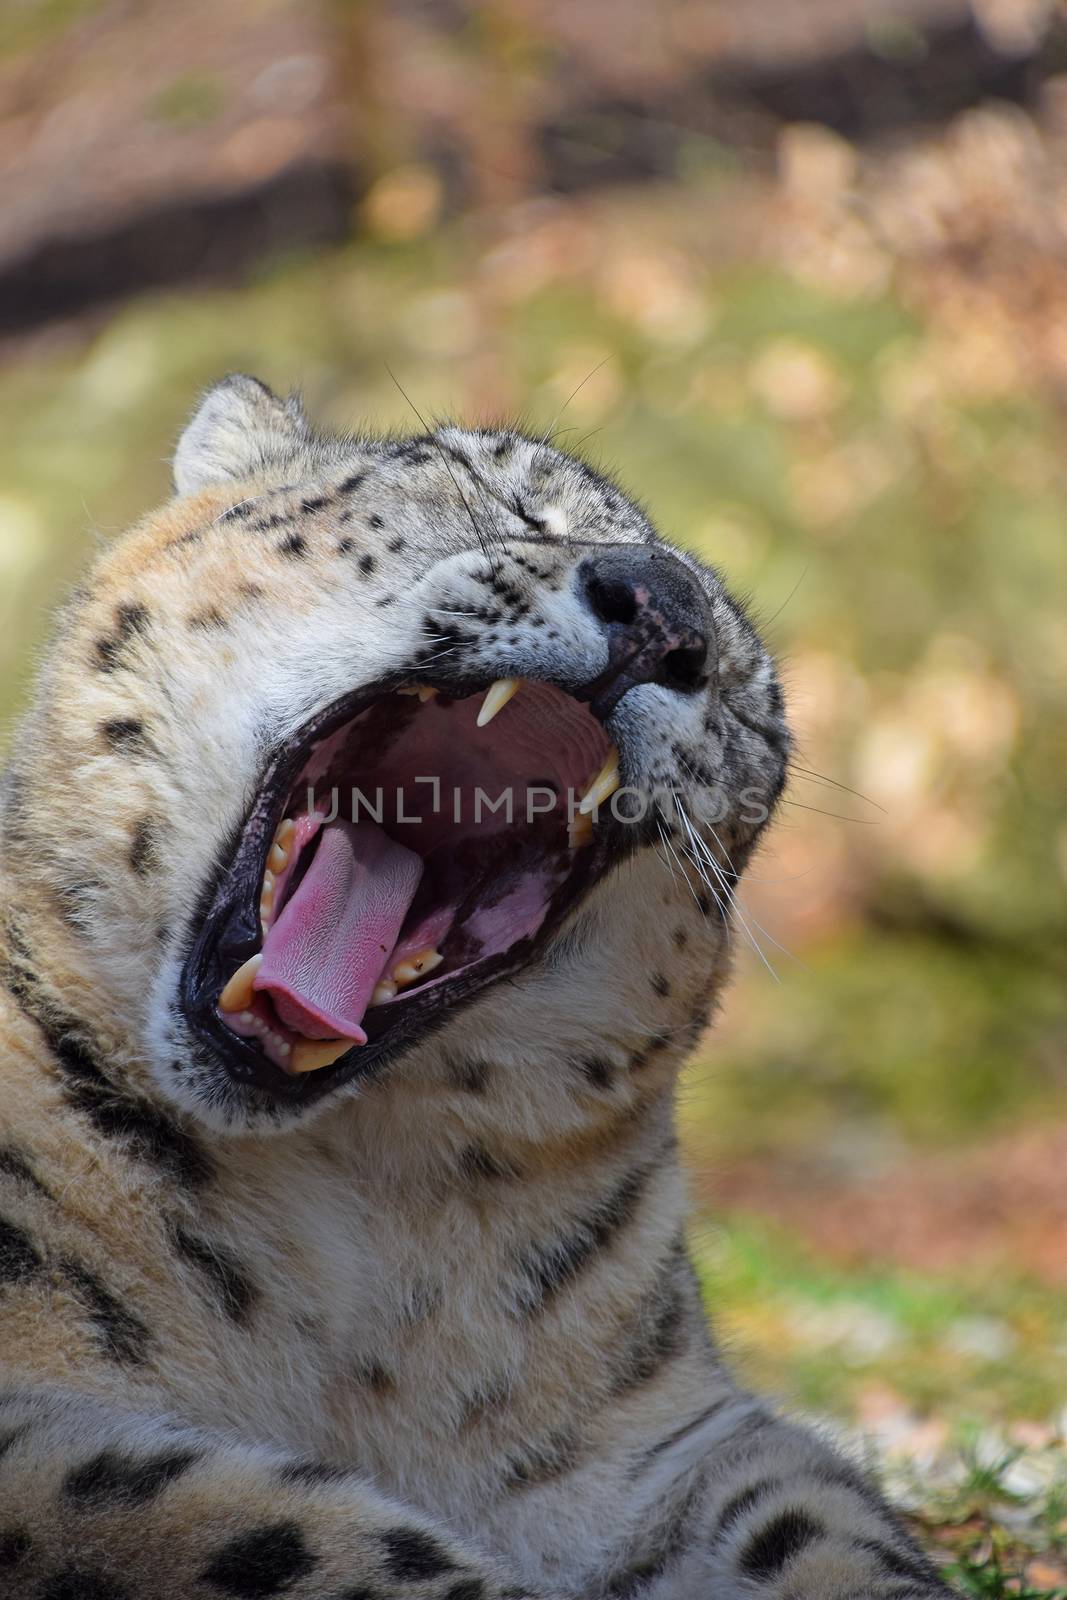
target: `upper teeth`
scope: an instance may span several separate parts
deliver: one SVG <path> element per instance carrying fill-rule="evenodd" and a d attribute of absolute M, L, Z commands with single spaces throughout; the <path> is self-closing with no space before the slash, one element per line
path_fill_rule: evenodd
<path fill-rule="evenodd" d="M 579 813 L 584 815 L 592 813 L 617 790 L 620 784 L 619 755 L 617 748 L 613 746 L 602 768 L 592 780 L 578 807 Z"/>
<path fill-rule="evenodd" d="M 424 703 L 439 693 L 436 687 L 424 684 L 420 685 L 413 684 L 400 686 L 396 692 L 400 694 L 418 696 L 420 703 Z"/>
<path fill-rule="evenodd" d="M 476 727 L 482 728 L 489 724 L 498 713 L 503 709 L 519 690 L 523 682 L 522 678 L 502 678 L 494 682 L 487 692 L 477 718 Z"/>

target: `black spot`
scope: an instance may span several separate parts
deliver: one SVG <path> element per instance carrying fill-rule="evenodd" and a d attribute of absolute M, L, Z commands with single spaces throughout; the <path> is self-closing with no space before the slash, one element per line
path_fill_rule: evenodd
<path fill-rule="evenodd" d="M 148 748 L 145 733 L 144 723 L 139 718 L 121 717 L 106 720 L 100 724 L 100 731 L 108 745 L 117 752 L 125 754 L 138 755 L 144 754 Z"/>
<path fill-rule="evenodd" d="M 462 1580 L 449 1588 L 443 1600 L 484 1600 L 485 1592 L 485 1585 L 481 1579 L 474 1578 L 466 1580 Z"/>
<path fill-rule="evenodd" d="M 758 738 L 762 739 L 776 754 L 783 757 L 787 754 L 791 743 L 789 734 L 784 727 L 753 721 L 741 713 L 734 704 L 728 707 L 733 719 Z"/>
<path fill-rule="evenodd" d="M 573 1470 L 580 1459 L 578 1440 L 574 1433 L 555 1433 L 541 1444 L 532 1446 L 509 1461 L 504 1483 L 505 1490 L 513 1491 L 547 1483 Z"/>
<path fill-rule="evenodd" d="M 656 1283 L 639 1306 L 629 1336 L 616 1357 L 612 1394 L 616 1396 L 643 1385 L 655 1377 L 666 1363 L 682 1353 L 687 1347 L 685 1324 L 687 1300 L 680 1278 L 681 1264 L 676 1253 L 672 1252 L 662 1279 Z"/>
<path fill-rule="evenodd" d="M 928 1586 L 936 1582 L 936 1575 L 933 1568 L 919 1555 L 900 1551 L 881 1540 L 873 1539 L 858 1539 L 858 1546 L 875 1558 L 887 1574 Z"/>
<path fill-rule="evenodd" d="M 433 457 L 433 451 L 425 445 L 417 441 L 410 441 L 397 448 L 393 453 L 395 458 L 411 466 L 417 466 L 427 464 Z"/>
<path fill-rule="evenodd" d="M 292 531 L 277 547 L 278 553 L 293 558 L 303 558 L 307 552 L 307 542 L 301 534 Z"/>
<path fill-rule="evenodd" d="M 227 629 L 230 621 L 214 606 L 205 608 L 190 615 L 188 619 L 188 626 L 192 629 L 202 631 L 218 631 Z"/>
<path fill-rule="evenodd" d="M 577 1059 L 572 1064 L 593 1087 L 602 1090 L 609 1090 L 614 1082 L 615 1070 L 613 1064 L 602 1056 L 586 1056 Z"/>
<path fill-rule="evenodd" d="M 154 1498 L 187 1470 L 198 1457 L 194 1450 L 180 1450 L 153 1457 L 140 1459 L 113 1451 L 104 1451 L 70 1473 L 64 1481 L 63 1494 L 82 1505 L 102 1506 L 110 1504 L 143 1504 Z"/>
<path fill-rule="evenodd" d="M 711 914 L 712 908 L 712 899 L 708 894 L 701 892 L 697 898 L 697 905 L 702 915 L 706 918 Z"/>
<path fill-rule="evenodd" d="M 254 1285 L 245 1270 L 227 1250 L 178 1226 L 174 1232 L 174 1242 L 179 1254 L 203 1275 L 213 1296 L 227 1316 L 239 1324 L 245 1321 L 258 1296 Z"/>
<path fill-rule="evenodd" d="M 135 824 L 132 834 L 128 858 L 132 870 L 139 876 L 146 876 L 154 869 L 158 861 L 158 826 L 154 819 L 145 816 Z"/>
<path fill-rule="evenodd" d="M 717 1413 L 733 1400 L 733 1395 L 727 1394 L 713 1402 L 694 1417 L 676 1429 L 645 1451 L 640 1459 L 640 1467 L 646 1467 L 697 1431 Z"/>
<path fill-rule="evenodd" d="M 534 531 L 543 534 L 546 530 L 545 522 L 531 513 L 517 494 L 512 497 L 511 508 L 515 515 Z"/>
<path fill-rule="evenodd" d="M 39 1600 L 126 1600 L 127 1592 L 99 1574 L 85 1568 L 68 1567 L 45 1582 L 39 1593 Z"/>
<path fill-rule="evenodd" d="M 262 585 L 254 582 L 244 582 L 239 587 L 239 592 L 242 598 L 253 601 L 263 598 L 265 591 Z"/>
<path fill-rule="evenodd" d="M 769 1583 L 777 1578 L 787 1564 L 825 1534 L 824 1526 L 800 1507 L 791 1507 L 782 1511 L 768 1521 L 753 1535 L 739 1556 L 739 1565 L 745 1574 L 757 1581 Z"/>
<path fill-rule="evenodd" d="M 467 1058 L 460 1060 L 452 1058 L 448 1061 L 448 1069 L 453 1083 L 461 1090 L 475 1094 L 482 1094 L 487 1090 L 492 1072 L 491 1064 L 478 1058 Z"/>
<path fill-rule="evenodd" d="M 0 1173 L 29 1184 L 42 1194 L 50 1198 L 49 1190 L 37 1176 L 25 1155 L 16 1148 L 9 1146 L 0 1146 Z"/>
<path fill-rule="evenodd" d="M 5 1430 L 0 1430 L 0 1462 L 30 1430 L 30 1425 L 27 1421 Z"/>
<path fill-rule="evenodd" d="M 61 1268 L 71 1287 L 84 1304 L 107 1355 L 120 1363 L 135 1365 L 145 1362 L 150 1341 L 149 1330 L 138 1316 L 122 1304 L 101 1282 L 93 1272 L 76 1262 L 68 1260 L 61 1263 Z"/>
<path fill-rule="evenodd" d="M 650 982 L 653 990 L 656 994 L 662 998 L 668 998 L 671 992 L 670 985 L 665 975 L 661 972 L 656 972 L 652 974 Z"/>
<path fill-rule="evenodd" d="M 672 940 L 676 949 L 680 951 L 685 949 L 688 942 L 688 936 L 687 932 L 684 928 L 680 927 L 675 929 L 672 936 Z"/>
<path fill-rule="evenodd" d="M 352 492 L 359 488 L 366 479 L 367 475 L 365 469 L 354 473 L 344 479 L 338 487 L 338 493 L 347 494 Z"/>
<path fill-rule="evenodd" d="M 670 1034 L 652 1034 L 643 1050 L 635 1050 L 630 1058 L 630 1072 L 641 1072 L 655 1056 L 670 1045 Z"/>
<path fill-rule="evenodd" d="M 381 1540 L 386 1552 L 386 1562 L 389 1575 L 403 1582 L 413 1582 L 437 1577 L 455 1568 L 455 1563 L 448 1554 L 430 1535 L 414 1528 L 399 1528 L 382 1533 Z"/>
<path fill-rule="evenodd" d="M 370 553 L 365 553 L 360 557 L 359 564 L 360 569 L 364 574 L 368 575 L 374 571 L 376 564 L 375 559 Z"/>
<path fill-rule="evenodd" d="M 356 1385 L 366 1388 L 375 1394 L 382 1395 L 392 1393 L 396 1387 L 396 1379 L 382 1363 L 375 1361 L 353 1362 L 349 1369 L 352 1380 Z"/>
<path fill-rule="evenodd" d="M 623 1571 L 613 1575 L 603 1587 L 603 1593 L 613 1600 L 626 1600 L 643 1592 L 663 1573 L 688 1545 L 693 1517 L 699 1512 L 702 1516 L 706 1490 L 704 1476 L 698 1473 L 674 1504 L 668 1506 L 662 1515 L 643 1531 L 643 1551 L 641 1557 Z"/>
<path fill-rule="evenodd" d="M 257 501 L 253 499 L 240 502 L 230 507 L 216 519 L 218 523 L 240 520 L 248 520 L 256 513 Z"/>
<path fill-rule="evenodd" d="M 373 529 L 377 530 L 382 528 L 384 524 L 384 520 L 379 514 L 375 513 L 368 518 L 369 526 Z"/>
<path fill-rule="evenodd" d="M 301 503 L 301 510 L 305 513 L 311 514 L 325 507 L 329 502 L 328 497 L 324 496 L 314 496 L 303 499 Z"/>
<path fill-rule="evenodd" d="M 382 596 L 375 601 L 376 606 L 380 608 L 395 604 L 396 596 L 392 594 L 387 594 Z"/>
<path fill-rule="evenodd" d="M 106 1082 L 98 1087 L 88 1082 L 73 1084 L 68 1093 L 69 1102 L 89 1119 L 98 1132 L 109 1138 L 121 1139 L 135 1158 L 154 1164 L 185 1185 L 194 1188 L 204 1183 L 212 1173 L 210 1159 L 194 1136 L 149 1102 L 128 1100 L 114 1092 Z"/>
<path fill-rule="evenodd" d="M 42 1265 L 43 1257 L 32 1239 L 23 1229 L 4 1217 L 0 1217 L 0 1285 L 26 1282 Z"/>
<path fill-rule="evenodd" d="M 403 551 L 406 545 L 405 539 L 401 536 L 397 536 L 390 541 L 387 546 L 389 553 L 397 554 Z"/>
<path fill-rule="evenodd" d="M 202 1575 L 202 1581 L 240 1600 L 264 1600 L 283 1591 L 311 1572 L 317 1563 L 307 1547 L 300 1526 L 294 1520 L 265 1526 L 231 1540 L 218 1553 Z"/>
<path fill-rule="evenodd" d="M 712 1535 L 713 1541 L 721 1539 L 747 1515 L 781 1488 L 781 1479 L 767 1478 L 745 1487 L 726 1501 L 722 1507 L 715 1524 Z"/>
<path fill-rule="evenodd" d="M 346 536 L 339 541 L 337 547 L 337 553 L 341 555 L 348 555 L 355 547 L 354 539 Z"/>
<path fill-rule="evenodd" d="M 532 1251 L 520 1264 L 524 1279 L 519 1298 L 523 1309 L 531 1313 L 540 1310 L 565 1286 L 570 1283 L 595 1256 L 613 1241 L 635 1214 L 648 1179 L 659 1164 L 658 1154 L 656 1160 L 631 1170 L 570 1233 Z"/>
<path fill-rule="evenodd" d="M 458 649 L 479 642 L 476 635 L 465 631 L 452 623 L 445 623 L 435 618 L 432 613 L 425 613 L 422 622 L 422 627 L 433 643 L 424 653 L 429 659 L 435 659 L 443 646 Z"/>
<path fill-rule="evenodd" d="M 275 513 L 262 518 L 253 524 L 253 531 L 265 533 L 273 531 L 279 527 L 287 525 L 291 520 L 289 515 L 285 513 Z"/>
<path fill-rule="evenodd" d="M 139 603 L 125 603 L 118 606 L 115 613 L 114 630 L 112 634 L 98 638 L 95 644 L 94 662 L 99 671 L 110 672 L 122 666 L 125 648 L 132 638 L 145 632 L 150 620 L 150 613 L 147 607 Z"/>
<path fill-rule="evenodd" d="M 29 1553 L 31 1548 L 31 1540 L 25 1530 L 14 1528 L 0 1530 L 0 1569 L 10 1569 L 21 1563 Z"/>
<path fill-rule="evenodd" d="M 731 1449 L 735 1449 L 740 1444 L 751 1443 L 761 1434 L 777 1425 L 774 1418 L 763 1410 L 757 1408 L 749 1411 L 736 1425 L 727 1436 Z"/>
<path fill-rule="evenodd" d="M 458 1165 L 461 1176 L 472 1181 L 480 1179 L 493 1180 L 514 1179 L 519 1175 L 516 1168 L 510 1163 L 495 1156 L 481 1144 L 470 1144 L 460 1155 Z"/>

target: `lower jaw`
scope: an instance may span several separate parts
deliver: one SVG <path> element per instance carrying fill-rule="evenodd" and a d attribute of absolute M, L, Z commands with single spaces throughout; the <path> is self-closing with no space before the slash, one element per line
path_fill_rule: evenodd
<path fill-rule="evenodd" d="M 249 1039 L 240 1038 L 219 1017 L 213 1000 L 193 1001 L 184 1009 L 194 1035 L 207 1049 L 213 1062 L 220 1062 L 234 1085 L 279 1103 L 310 1105 L 348 1083 L 370 1083 L 397 1059 L 431 1041 L 436 1033 L 504 979 L 516 976 L 540 960 L 610 866 L 623 856 L 602 845 L 584 853 L 579 879 L 568 886 L 566 898 L 549 909 L 536 941 L 525 942 L 488 959 L 439 988 L 414 992 L 387 1018 L 379 1007 L 365 1017 L 366 1044 L 349 1048 L 334 1060 L 315 1070 L 294 1073 L 277 1066 Z"/>

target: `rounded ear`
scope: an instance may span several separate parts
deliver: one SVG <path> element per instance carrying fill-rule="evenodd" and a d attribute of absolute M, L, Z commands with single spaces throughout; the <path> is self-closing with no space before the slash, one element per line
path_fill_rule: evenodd
<path fill-rule="evenodd" d="M 244 374 L 230 374 L 207 391 L 181 435 L 173 459 L 174 484 L 178 494 L 189 494 L 214 484 L 242 480 L 266 470 L 291 464 L 308 448 L 312 433 L 297 396 L 283 401 L 259 380 Z"/>

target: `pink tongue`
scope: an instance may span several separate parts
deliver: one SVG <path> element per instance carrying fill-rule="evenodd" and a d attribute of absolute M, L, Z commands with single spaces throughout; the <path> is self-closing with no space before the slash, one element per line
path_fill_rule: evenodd
<path fill-rule="evenodd" d="M 325 826 L 311 865 L 268 933 L 253 989 L 268 992 L 283 1023 L 304 1035 L 317 1038 L 342 1037 L 364 1044 L 367 1037 L 360 1024 L 375 986 L 394 947 L 423 872 L 422 857 L 392 841 L 379 826 L 365 820 L 356 825 L 339 820 Z"/>

